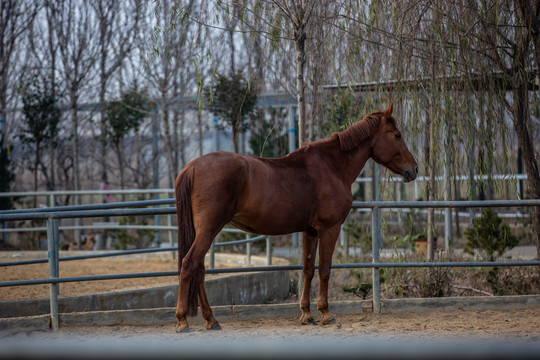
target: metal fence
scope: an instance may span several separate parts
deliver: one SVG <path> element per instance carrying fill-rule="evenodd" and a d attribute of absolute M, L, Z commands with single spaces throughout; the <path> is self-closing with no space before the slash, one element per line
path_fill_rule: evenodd
<path fill-rule="evenodd" d="M 177 209 L 169 207 L 139 208 L 142 206 L 154 206 L 169 205 L 174 203 L 174 199 L 164 199 L 160 200 L 137 201 L 125 203 L 99 204 L 37 209 L 4 211 L 0 212 L 0 221 L 39 220 L 47 220 L 47 231 L 48 259 L 1 263 L 0 266 L 12 266 L 33 263 L 37 261 L 49 263 L 49 279 L 39 279 L 0 282 L 0 287 L 45 284 L 50 284 L 50 299 L 51 325 L 53 330 L 58 329 L 58 283 L 69 282 L 167 276 L 178 276 L 178 271 L 154 272 L 89 276 L 69 277 L 59 278 L 59 261 L 76 260 L 92 257 L 114 256 L 145 252 L 174 251 L 175 247 L 135 250 L 85 256 L 74 256 L 59 258 L 58 227 L 59 219 L 113 216 L 174 214 Z M 380 268 L 413 267 L 480 267 L 503 266 L 540 266 L 540 261 L 467 262 L 441 262 L 391 263 L 379 261 L 380 215 L 380 208 L 467 208 L 540 206 L 540 199 L 530 200 L 473 201 L 389 201 L 353 202 L 352 209 L 367 208 L 372 209 L 372 240 L 372 263 L 357 263 L 335 264 L 331 267 L 338 269 L 371 268 L 373 280 L 373 312 L 380 313 L 380 287 L 379 274 Z M 279 271 L 302 270 L 302 265 L 289 265 L 287 266 L 265 266 L 241 268 L 207 269 L 208 274 L 265 271 Z M 231 242 L 227 244 L 236 244 L 259 240 L 263 236 Z M 124 208 L 128 207 L 139 206 L 134 209 Z"/>

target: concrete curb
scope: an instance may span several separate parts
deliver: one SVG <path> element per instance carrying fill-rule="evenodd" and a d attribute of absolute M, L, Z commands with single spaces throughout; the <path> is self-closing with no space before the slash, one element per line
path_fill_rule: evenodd
<path fill-rule="evenodd" d="M 438 311 L 452 311 L 456 310 L 471 311 L 486 311 L 490 310 L 507 311 L 514 311 L 529 308 L 540 308 L 540 295 L 528 295 L 524 296 L 472 297 L 433 298 L 425 299 L 391 299 L 382 301 L 382 313 L 392 313 Z M 60 314 L 60 326 L 110 326 L 115 325 L 146 326 L 169 325 L 174 326 L 175 322 L 174 314 L 175 308 L 165 308 L 125 310 L 113 311 L 95 311 L 80 313 L 70 313 Z M 213 306 L 213 312 L 218 320 L 229 321 L 240 321 L 261 318 L 284 317 L 298 318 L 301 312 L 298 304 L 294 303 L 280 304 Z M 38 330 L 45 331 L 49 329 L 49 316 L 44 314 L 39 316 L 0 319 L 0 332 L 13 332 Z M 334 302 L 329 305 L 333 313 L 340 314 L 352 314 L 364 311 L 371 311 L 371 301 L 356 301 Z M 203 320 L 201 316 L 190 318 L 190 324 L 202 324 Z M 311 311 L 316 312 L 314 303 Z"/>
<path fill-rule="evenodd" d="M 206 280 L 205 286 L 210 305 L 255 304 L 266 303 L 272 301 L 281 301 L 288 296 L 290 289 L 290 280 L 288 272 L 280 271 L 269 271 L 231 275 L 219 278 Z M 145 309 L 175 307 L 178 295 L 178 285 L 167 286 L 147 289 L 134 290 L 65 298 L 59 298 L 59 313 L 68 313 L 119 310 Z M 0 302 L 0 318 L 44 315 L 50 313 L 49 299 L 38 299 L 21 301 Z"/>
<path fill-rule="evenodd" d="M 381 311 L 391 313 L 433 311 L 450 311 L 457 310 L 478 311 L 499 310 L 504 311 L 517 310 L 529 308 L 540 308 L 540 295 L 521 295 L 523 296 L 464 297 L 429 298 L 395 299 L 381 300 Z"/>

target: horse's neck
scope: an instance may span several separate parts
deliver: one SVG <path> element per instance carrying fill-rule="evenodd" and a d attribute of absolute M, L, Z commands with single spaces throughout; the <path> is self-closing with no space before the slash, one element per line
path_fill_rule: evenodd
<path fill-rule="evenodd" d="M 348 181 L 352 185 L 361 172 L 370 156 L 370 149 L 368 141 L 365 142 L 357 147 L 357 148 L 347 152 L 342 152 L 343 156 L 345 160 L 345 166 L 346 176 Z"/>
<path fill-rule="evenodd" d="M 332 138 L 330 139 L 326 139 L 318 143 L 314 143 L 306 148 L 306 152 L 318 151 L 321 156 L 327 159 L 327 162 L 337 169 L 335 169 L 337 175 L 350 185 L 354 182 L 364 167 L 366 162 L 370 157 L 370 152 L 369 141 L 366 141 L 353 150 L 347 151 L 340 150 L 339 140 Z"/>

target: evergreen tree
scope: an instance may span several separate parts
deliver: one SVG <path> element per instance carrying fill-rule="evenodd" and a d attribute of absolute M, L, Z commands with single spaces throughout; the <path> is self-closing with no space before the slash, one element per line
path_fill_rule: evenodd
<path fill-rule="evenodd" d="M 108 102 L 105 111 L 105 118 L 107 126 L 105 136 L 102 141 L 111 142 L 117 155 L 120 174 L 120 183 L 123 188 L 124 184 L 124 164 L 122 150 L 124 138 L 132 131 L 137 131 L 145 118 L 147 117 L 151 105 L 147 95 L 146 90 L 140 91 L 135 84 L 131 89 L 126 92 L 122 93 L 120 100 Z"/>
<path fill-rule="evenodd" d="M 55 140 L 58 133 L 61 114 L 58 104 L 58 97 L 48 87 L 36 78 L 34 78 L 33 82 L 23 96 L 23 115 L 21 132 L 19 134 L 19 138 L 27 150 L 27 155 L 31 153 L 34 157 L 33 163 L 30 163 L 29 168 L 34 174 L 34 191 L 37 191 L 38 185 L 38 173 L 40 169 L 48 181 L 49 173 L 54 169 L 47 169 L 42 162 L 43 151 L 48 147 L 51 149 L 56 146 Z M 53 157 L 53 154 L 48 155 Z"/>
<path fill-rule="evenodd" d="M 13 147 L 11 145 L 7 147 L 5 146 L 3 137 L 0 137 L 0 192 L 11 192 L 11 184 L 15 177 L 14 173 L 12 172 L 10 154 Z M 13 205 L 12 198 L 8 197 L 0 197 L 0 210 L 6 210 L 11 209 Z"/>
<path fill-rule="evenodd" d="M 240 149 L 238 138 L 239 133 L 243 133 L 250 125 L 256 114 L 254 108 L 257 101 L 257 91 L 254 83 L 245 79 L 240 72 L 234 72 L 230 76 L 222 75 L 218 75 L 215 83 L 212 87 L 205 90 L 207 96 L 210 100 L 210 110 L 232 128 L 234 149 L 238 153 Z"/>

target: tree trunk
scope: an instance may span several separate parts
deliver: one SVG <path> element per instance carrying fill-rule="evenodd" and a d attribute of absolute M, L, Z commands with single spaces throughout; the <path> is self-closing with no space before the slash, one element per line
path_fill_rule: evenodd
<path fill-rule="evenodd" d="M 122 139 L 120 141 L 115 143 L 115 145 L 117 156 L 119 169 L 120 177 L 120 188 L 123 189 L 125 188 L 124 169 L 123 157 L 121 151 L 121 143 Z M 124 203 L 125 199 L 125 194 L 121 194 L 121 198 Z"/>
<path fill-rule="evenodd" d="M 297 26 L 295 30 L 294 38 L 296 57 L 295 61 L 296 63 L 296 87 L 297 93 L 298 115 L 298 125 L 299 130 L 298 133 L 299 147 L 303 146 L 305 141 L 305 107 L 304 84 L 305 51 L 305 45 L 306 35 L 304 25 L 302 24 Z"/>
<path fill-rule="evenodd" d="M 235 153 L 239 153 L 239 149 L 238 138 L 239 132 L 236 126 L 233 125 L 232 130 L 233 143 L 234 151 Z"/>
<path fill-rule="evenodd" d="M 199 152 L 199 156 L 202 156 L 203 154 L 203 135 L 202 122 L 202 118 L 201 111 L 197 111 L 197 116 L 198 136 L 198 140 Z"/>
<path fill-rule="evenodd" d="M 36 141 L 35 145 L 36 145 L 33 173 L 34 181 L 34 189 L 33 187 L 34 192 L 37 192 L 38 186 L 38 173 L 40 158 L 40 148 L 41 146 L 40 141 Z M 37 208 L 37 198 L 38 197 L 34 196 L 33 208 Z"/>
<path fill-rule="evenodd" d="M 523 158 L 528 179 L 528 188 L 529 196 L 534 199 L 540 199 L 540 189 L 539 166 L 537 160 L 540 155 L 535 153 L 534 145 L 530 136 L 532 133 L 532 129 L 527 127 L 530 123 L 529 119 L 530 115 L 528 107 L 528 78 L 525 76 L 526 83 L 515 84 L 513 93 L 514 99 L 514 109 L 513 116 L 514 126 L 518 137 L 518 141 L 523 151 Z M 540 66 L 540 3 L 537 1 L 521 0 L 517 0 L 516 5 L 520 10 L 527 29 L 527 33 L 526 42 L 531 36 L 534 46 L 534 56 L 538 70 Z M 540 207 L 531 207 L 531 219 L 537 250 L 537 259 L 540 259 Z M 525 69 L 526 61 L 525 54 L 522 58 L 515 56 L 515 69 Z M 519 71 L 514 74 L 514 78 L 516 83 L 523 79 Z"/>
<path fill-rule="evenodd" d="M 79 156 L 78 122 L 77 111 L 77 99 L 72 95 L 71 106 L 72 128 L 72 145 L 73 167 L 73 190 L 76 191 L 80 190 Z M 81 248 L 80 233 L 80 229 L 74 229 L 74 241 L 77 242 L 79 251 Z M 74 194 L 74 205 L 80 205 L 80 200 L 81 196 L 78 194 Z M 75 222 L 75 226 L 80 226 L 80 219 L 76 217 Z"/>
<path fill-rule="evenodd" d="M 169 186 L 174 188 L 174 181 L 175 175 L 174 166 L 173 153 L 171 141 L 170 126 L 168 119 L 168 109 L 166 104 L 162 101 L 162 119 L 164 127 L 164 139 L 168 162 L 167 160 L 168 166 L 168 172 Z"/>

